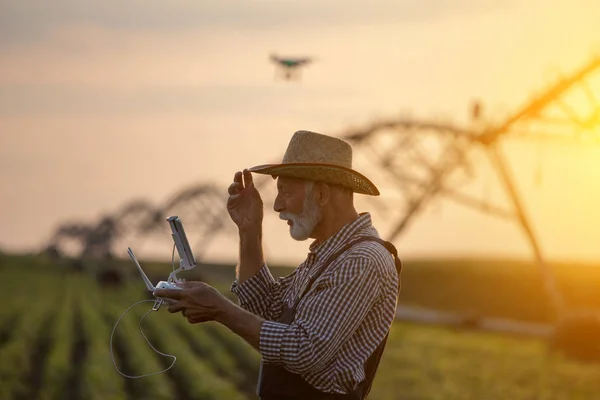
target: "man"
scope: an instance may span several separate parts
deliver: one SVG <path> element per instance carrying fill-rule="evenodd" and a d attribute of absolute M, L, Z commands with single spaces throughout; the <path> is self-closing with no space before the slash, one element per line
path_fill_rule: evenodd
<path fill-rule="evenodd" d="M 261 353 L 262 360 L 257 392 L 262 400 L 283 399 L 364 399 L 369 392 L 395 313 L 400 283 L 401 264 L 392 245 L 380 239 L 368 213 L 358 214 L 353 203 L 353 194 L 379 195 L 376 185 L 352 168 L 352 150 L 349 144 L 339 139 L 309 131 L 298 131 L 293 135 L 281 164 L 262 165 L 236 173 L 229 189 L 228 212 L 238 227 L 240 242 L 240 260 L 231 290 L 239 297 L 239 307 L 232 303 L 210 286 L 197 282 L 185 285 L 183 290 L 159 290 L 155 295 L 176 300 L 168 309 L 172 312 L 182 312 L 191 324 L 215 319 L 243 338 Z M 290 234 L 296 240 L 313 239 L 306 260 L 289 275 L 278 279 L 273 278 L 263 257 L 262 246 L 263 202 L 253 183 L 252 172 L 271 175 L 277 179 L 278 192 L 273 208 L 290 227 Z"/>

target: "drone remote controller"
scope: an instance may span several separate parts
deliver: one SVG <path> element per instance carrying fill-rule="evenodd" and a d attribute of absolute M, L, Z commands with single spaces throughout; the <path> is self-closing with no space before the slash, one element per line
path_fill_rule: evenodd
<path fill-rule="evenodd" d="M 176 273 L 182 270 L 188 270 L 196 267 L 196 261 L 190 247 L 180 219 L 176 216 L 172 216 L 167 219 L 171 227 L 174 244 L 178 251 L 180 257 L 179 264 L 179 268 L 175 269 L 173 259 L 173 270 L 166 281 L 159 281 L 155 287 L 143 270 L 131 248 L 128 248 L 128 253 L 138 269 L 146 287 L 155 296 L 154 305 L 141 319 L 140 322 L 152 311 L 157 311 L 163 303 L 171 303 L 170 299 L 161 298 L 156 296 L 155 291 L 158 289 L 173 289 L 182 290 L 183 288 L 177 285 L 183 281 L 177 278 Z M 142 302 L 153 301 L 147 299 L 138 301 L 132 305 L 117 319 L 110 337 L 110 348 L 113 364 L 118 372 L 122 375 L 128 378 L 139 378 L 163 373 L 172 368 L 176 360 L 175 356 L 162 353 L 156 350 L 148 340 L 141 330 L 141 324 L 139 327 L 140 331 L 150 346 L 156 353 L 173 359 L 171 365 L 162 371 L 136 376 L 127 375 L 120 371 L 115 361 L 113 350 L 113 337 L 116 327 L 123 316 L 134 306 Z"/>
<path fill-rule="evenodd" d="M 183 289 L 176 283 L 180 281 L 176 275 L 178 271 L 193 269 L 196 265 L 196 261 L 192 252 L 184 230 L 180 218 L 176 216 L 172 216 L 167 219 L 170 225 L 175 246 L 177 248 L 180 259 L 179 263 L 180 267 L 172 271 L 166 281 L 159 281 L 156 286 L 153 285 L 143 270 L 131 248 L 128 248 L 128 253 L 130 257 L 134 262 L 148 290 L 153 293 L 158 289 Z M 152 309 L 157 310 L 160 306 L 162 302 L 169 302 L 169 300 L 157 297 L 157 301 Z"/>

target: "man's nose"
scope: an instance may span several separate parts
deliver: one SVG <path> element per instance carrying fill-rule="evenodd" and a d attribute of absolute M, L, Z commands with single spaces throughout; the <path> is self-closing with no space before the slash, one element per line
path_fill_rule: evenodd
<path fill-rule="evenodd" d="M 278 212 L 282 212 L 285 208 L 284 207 L 284 202 L 281 200 L 279 195 L 277 196 L 276 196 L 273 207 L 274 211 L 280 213 Z"/>

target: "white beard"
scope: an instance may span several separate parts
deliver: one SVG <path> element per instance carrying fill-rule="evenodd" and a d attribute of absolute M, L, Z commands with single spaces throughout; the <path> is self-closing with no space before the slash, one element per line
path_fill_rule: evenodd
<path fill-rule="evenodd" d="M 303 212 L 300 214 L 295 214 L 287 212 L 281 212 L 279 216 L 280 219 L 293 221 L 290 227 L 290 234 L 292 238 L 298 241 L 303 241 L 308 239 L 317 225 L 322 221 L 322 214 L 316 202 L 309 193 L 306 197 L 303 207 Z"/>

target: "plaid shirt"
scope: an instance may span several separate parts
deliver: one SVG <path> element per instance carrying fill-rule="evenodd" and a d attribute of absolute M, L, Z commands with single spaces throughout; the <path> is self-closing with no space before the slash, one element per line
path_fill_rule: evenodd
<path fill-rule="evenodd" d="M 396 308 L 399 282 L 393 258 L 384 247 L 374 241 L 366 241 L 355 245 L 331 263 L 315 282 L 299 304 L 292 325 L 275 322 L 281 313 L 284 303 L 291 306 L 308 281 L 310 272 L 316 269 L 330 255 L 354 237 L 369 235 L 379 237 L 368 212 L 363 214 L 322 243 L 313 242 L 306 260 L 289 275 L 275 280 L 265 264 L 253 277 L 240 284 L 234 280 L 230 290 L 237 295 L 241 307 L 265 319 L 260 332 L 259 350 L 264 362 L 280 364 L 291 372 L 299 374 L 310 384 L 321 391 L 335 393 L 349 393 L 364 379 L 364 364 L 385 336 L 394 318 Z"/>

